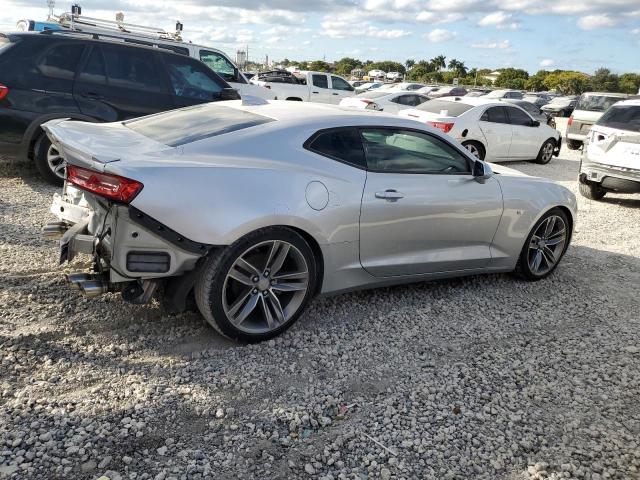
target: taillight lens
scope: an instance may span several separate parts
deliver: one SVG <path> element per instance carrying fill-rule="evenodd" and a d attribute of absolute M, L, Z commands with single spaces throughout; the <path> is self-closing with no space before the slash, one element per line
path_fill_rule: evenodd
<path fill-rule="evenodd" d="M 428 121 L 427 124 L 441 130 L 445 133 L 448 133 L 453 128 L 454 124 L 455 123 L 438 122 L 432 121 Z"/>
<path fill-rule="evenodd" d="M 570 116 L 568 120 L 568 121 L 567 125 L 570 126 L 572 125 L 573 121 L 573 116 Z"/>
<path fill-rule="evenodd" d="M 0 100 L 4 99 L 7 96 L 9 92 L 9 88 L 4 85 L 0 84 Z"/>
<path fill-rule="evenodd" d="M 113 201 L 125 203 L 130 203 L 143 188 L 143 184 L 137 181 L 116 175 L 112 174 L 102 173 L 89 169 L 67 164 L 67 181 L 72 184 L 82 189 Z"/>

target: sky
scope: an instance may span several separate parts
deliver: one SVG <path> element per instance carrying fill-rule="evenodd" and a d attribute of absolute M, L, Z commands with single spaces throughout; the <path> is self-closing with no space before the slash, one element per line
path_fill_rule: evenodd
<path fill-rule="evenodd" d="M 234 58 L 236 50 L 248 48 L 250 60 L 263 62 L 265 58 L 298 60 L 325 59 L 330 62 L 346 56 L 366 60 L 392 60 L 399 61 L 428 59 L 440 54 L 463 61 L 470 68 L 522 67 L 532 73 L 540 69 L 570 69 L 590 73 L 602 66 L 618 73 L 629 72 L 640 73 L 640 0 L 368 0 L 189 0 L 179 1 L 157 0 L 78 0 L 86 16 L 114 19 L 116 12 L 123 12 L 127 22 L 173 29 L 177 19 L 184 24 L 183 38 L 199 44 L 220 48 Z M 0 30 L 11 30 L 19 19 L 45 20 L 48 10 L 45 0 L 4 0 L 0 14 Z M 57 0 L 55 13 L 70 11 L 71 3 Z"/>

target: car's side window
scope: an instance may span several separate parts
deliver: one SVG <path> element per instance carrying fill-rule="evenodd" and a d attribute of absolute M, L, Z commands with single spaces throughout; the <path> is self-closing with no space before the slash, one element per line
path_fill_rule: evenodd
<path fill-rule="evenodd" d="M 79 74 L 78 81 L 103 85 L 107 84 L 106 72 L 104 59 L 100 48 L 98 45 L 94 45 L 88 58 L 85 64 L 82 68 Z"/>
<path fill-rule="evenodd" d="M 392 100 L 392 102 L 407 106 L 415 106 L 415 96 L 413 95 L 401 95 Z"/>
<path fill-rule="evenodd" d="M 366 168 L 366 164 L 364 151 L 359 133 L 355 128 L 337 128 L 319 132 L 305 144 L 305 148 L 321 155 L 325 156 L 362 168 Z"/>
<path fill-rule="evenodd" d="M 506 114 L 504 107 L 489 107 L 483 114 L 479 120 L 493 123 L 497 123 L 508 124 L 509 120 Z"/>
<path fill-rule="evenodd" d="M 508 113 L 510 120 L 511 125 L 523 126 L 531 126 L 532 120 L 526 113 L 516 108 L 508 107 Z"/>
<path fill-rule="evenodd" d="M 69 43 L 59 44 L 49 48 L 45 54 L 40 58 L 37 64 L 37 68 L 40 73 L 45 76 L 60 79 L 71 80 L 74 78 L 80 59 L 85 47 L 84 43 L 75 42 Z"/>
<path fill-rule="evenodd" d="M 429 100 L 429 98 L 423 95 L 415 95 L 416 102 L 415 105 L 416 106 L 420 105 L 425 102 Z"/>
<path fill-rule="evenodd" d="M 312 75 L 312 80 L 313 84 L 315 87 L 327 89 L 328 87 L 328 80 L 326 75 L 319 74 L 316 74 Z"/>
<path fill-rule="evenodd" d="M 200 50 L 200 60 L 215 72 L 227 81 L 237 82 L 240 77 L 237 73 L 235 66 L 224 56 L 221 54 L 216 52 L 205 50 Z"/>
<path fill-rule="evenodd" d="M 164 88 L 155 56 L 145 49 L 130 47 L 124 47 L 112 45 L 102 45 L 101 47 L 104 57 L 108 82 L 113 88 L 122 88 L 160 93 L 164 92 Z"/>
<path fill-rule="evenodd" d="M 466 156 L 445 142 L 434 136 L 410 130 L 383 128 L 366 128 L 361 130 L 368 168 L 373 171 L 388 173 L 458 174 L 471 173 L 471 162 Z"/>
<path fill-rule="evenodd" d="M 190 58 L 173 55 L 166 55 L 164 58 L 173 91 L 176 96 L 207 101 L 212 101 L 221 91 L 223 87 L 215 78 L 215 74 L 200 63 Z"/>
<path fill-rule="evenodd" d="M 349 91 L 353 91 L 354 89 L 350 84 L 341 78 L 335 76 L 331 76 L 332 85 L 332 89 L 339 90 Z"/>

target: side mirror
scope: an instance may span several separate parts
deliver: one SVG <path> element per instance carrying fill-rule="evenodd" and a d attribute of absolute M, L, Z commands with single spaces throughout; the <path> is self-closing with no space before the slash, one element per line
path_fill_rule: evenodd
<path fill-rule="evenodd" d="M 219 93 L 218 99 L 222 101 L 227 100 L 237 100 L 241 99 L 241 97 L 237 90 L 232 88 L 223 88 Z"/>
<path fill-rule="evenodd" d="M 475 160 L 473 166 L 472 174 L 474 179 L 480 183 L 484 183 L 493 176 L 493 172 L 490 166 L 486 163 L 479 160 Z"/>
<path fill-rule="evenodd" d="M 540 122 L 536 120 L 533 120 L 532 124 L 530 125 L 533 127 L 538 127 L 540 126 Z"/>

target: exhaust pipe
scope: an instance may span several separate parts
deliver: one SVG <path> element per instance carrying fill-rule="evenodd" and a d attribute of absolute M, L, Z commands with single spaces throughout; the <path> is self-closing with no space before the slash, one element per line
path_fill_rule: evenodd
<path fill-rule="evenodd" d="M 85 296 L 90 297 L 96 297 L 108 292 L 109 290 L 109 283 L 98 277 L 96 279 L 88 280 L 79 282 L 80 289 Z"/>
<path fill-rule="evenodd" d="M 54 223 L 49 223 L 44 226 L 42 230 L 42 237 L 49 240 L 53 240 L 61 238 L 67 230 L 68 228 L 67 224 L 60 222 L 52 222 Z"/>
<path fill-rule="evenodd" d="M 80 283 L 86 281 L 93 279 L 93 275 L 85 273 L 79 272 L 69 274 L 65 275 L 66 279 L 69 284 L 71 289 L 76 290 L 80 290 Z"/>

